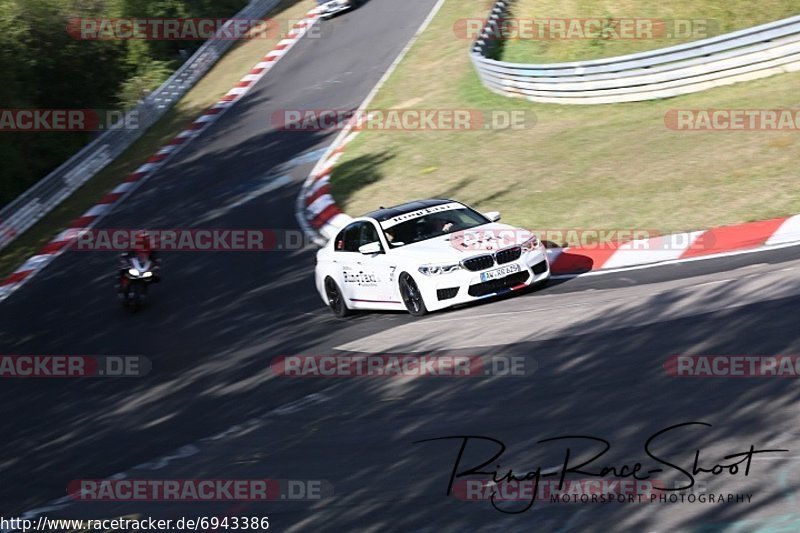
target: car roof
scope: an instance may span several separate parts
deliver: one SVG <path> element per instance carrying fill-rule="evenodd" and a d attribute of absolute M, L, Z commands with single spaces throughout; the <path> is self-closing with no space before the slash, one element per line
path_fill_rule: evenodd
<path fill-rule="evenodd" d="M 381 222 L 406 213 L 433 206 L 454 202 L 453 200 L 447 199 L 427 199 L 408 202 L 387 208 L 382 208 L 365 214 L 362 218 L 371 218 Z"/>

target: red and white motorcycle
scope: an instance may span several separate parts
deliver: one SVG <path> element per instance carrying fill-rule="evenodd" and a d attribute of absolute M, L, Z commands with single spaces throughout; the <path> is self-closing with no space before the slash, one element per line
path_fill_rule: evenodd
<path fill-rule="evenodd" d="M 118 292 L 124 306 L 134 311 L 139 310 L 146 298 L 149 284 L 159 281 L 159 266 L 157 261 L 151 254 L 141 253 L 123 254 Z"/>

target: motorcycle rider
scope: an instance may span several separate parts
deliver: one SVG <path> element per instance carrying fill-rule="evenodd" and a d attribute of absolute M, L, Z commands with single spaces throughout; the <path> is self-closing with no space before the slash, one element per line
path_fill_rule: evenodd
<path fill-rule="evenodd" d="M 127 287 L 128 280 L 126 274 L 134 258 L 138 258 L 140 262 L 150 261 L 152 265 L 152 271 L 153 273 L 152 282 L 160 282 L 160 269 L 161 263 L 156 253 L 152 248 L 152 244 L 150 236 L 147 231 L 141 230 L 134 234 L 131 250 L 121 253 L 119 257 L 120 258 L 117 287 L 119 295 L 123 296 Z"/>

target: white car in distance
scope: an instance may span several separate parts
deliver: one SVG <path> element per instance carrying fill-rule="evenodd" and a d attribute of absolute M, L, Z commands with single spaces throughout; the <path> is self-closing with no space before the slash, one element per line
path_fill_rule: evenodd
<path fill-rule="evenodd" d="M 317 0 L 319 13 L 320 17 L 324 19 L 330 18 L 344 11 L 354 9 L 361 2 L 358 0 Z"/>
<path fill-rule="evenodd" d="M 376 210 L 352 221 L 316 253 L 315 282 L 319 294 L 336 316 L 344 317 L 352 310 L 406 310 L 413 315 L 420 316 L 430 312 L 495 296 L 545 282 L 550 278 L 550 269 L 544 246 L 536 236 L 528 231 L 498 222 L 500 214 L 496 212 L 482 214 L 461 203 L 446 199 L 429 199 Z"/>

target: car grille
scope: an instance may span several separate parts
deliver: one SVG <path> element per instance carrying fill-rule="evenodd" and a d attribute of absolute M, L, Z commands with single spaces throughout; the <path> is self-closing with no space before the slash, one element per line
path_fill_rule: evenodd
<path fill-rule="evenodd" d="M 543 273 L 546 272 L 547 268 L 547 264 L 546 260 L 544 260 L 537 264 L 532 267 L 532 270 L 535 276 Z"/>
<path fill-rule="evenodd" d="M 494 265 L 494 257 L 488 254 L 467 259 L 462 262 L 463 267 L 471 271 L 479 271 L 484 270 L 490 268 Z"/>
<path fill-rule="evenodd" d="M 468 292 L 470 296 L 476 297 L 488 295 L 526 282 L 530 276 L 527 271 L 516 273 L 505 277 L 469 286 Z"/>
<path fill-rule="evenodd" d="M 520 258 L 521 254 L 521 247 L 514 247 L 496 252 L 495 257 L 498 264 L 503 264 L 514 261 Z"/>
<path fill-rule="evenodd" d="M 454 298 L 457 294 L 460 288 L 456 287 L 455 288 L 437 289 L 437 297 L 439 301 L 450 299 Z"/>

